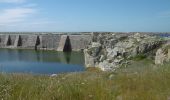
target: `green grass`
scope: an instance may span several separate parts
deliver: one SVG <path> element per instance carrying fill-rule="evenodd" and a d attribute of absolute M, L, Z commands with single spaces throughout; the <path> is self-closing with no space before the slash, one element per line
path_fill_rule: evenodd
<path fill-rule="evenodd" d="M 165 100 L 170 99 L 170 63 L 163 66 L 156 66 L 152 64 L 149 60 L 145 59 L 137 62 L 135 62 L 125 68 L 121 68 L 115 72 L 101 72 L 98 70 L 92 70 L 87 72 L 77 73 L 61 74 L 54 77 L 38 75 L 40 76 L 21 74 L 3 74 L 5 73 L 0 74 L 0 99 L 3 100 Z"/>
<path fill-rule="evenodd" d="M 143 54 L 140 54 L 134 57 L 131 57 L 130 60 L 139 61 L 145 59 L 147 56 Z"/>

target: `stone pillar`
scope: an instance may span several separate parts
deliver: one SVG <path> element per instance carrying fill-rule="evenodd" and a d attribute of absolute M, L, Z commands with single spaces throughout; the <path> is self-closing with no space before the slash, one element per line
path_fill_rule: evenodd
<path fill-rule="evenodd" d="M 89 67 L 95 67 L 95 65 L 94 58 L 88 54 L 88 50 L 86 48 L 84 51 L 85 62 L 85 66 L 88 68 Z"/>

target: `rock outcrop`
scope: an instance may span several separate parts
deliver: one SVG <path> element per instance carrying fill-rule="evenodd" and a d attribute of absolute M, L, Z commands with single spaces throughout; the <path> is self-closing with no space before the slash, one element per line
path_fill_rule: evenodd
<path fill-rule="evenodd" d="M 170 44 L 168 43 L 165 44 L 160 48 L 157 50 L 155 58 L 155 64 L 159 65 L 163 65 L 164 63 L 169 61 L 170 59 Z"/>
<path fill-rule="evenodd" d="M 126 64 L 130 61 L 128 59 L 136 56 L 140 54 L 145 54 L 159 47 L 163 42 L 163 40 L 162 39 L 157 37 L 157 36 L 139 33 L 134 34 L 126 33 L 123 34 L 119 33 L 120 34 L 112 33 L 94 33 L 93 36 L 93 40 L 91 44 L 92 45 L 89 45 L 87 49 L 84 50 L 85 58 L 85 65 L 88 67 L 97 67 L 104 71 L 109 71 L 114 70 L 124 64 Z"/>
<path fill-rule="evenodd" d="M 163 49 L 158 49 L 156 53 L 155 60 L 155 64 L 163 64 L 166 60 L 167 58 L 165 52 L 164 53 Z"/>

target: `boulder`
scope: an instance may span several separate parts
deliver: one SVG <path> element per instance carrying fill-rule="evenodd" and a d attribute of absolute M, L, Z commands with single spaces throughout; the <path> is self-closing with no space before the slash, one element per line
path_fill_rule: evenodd
<path fill-rule="evenodd" d="M 156 53 L 155 60 L 155 64 L 163 64 L 166 60 L 166 56 L 162 49 L 158 49 Z"/>
<path fill-rule="evenodd" d="M 164 64 L 166 62 L 170 61 L 170 44 L 166 44 L 161 47 L 163 48 L 159 48 L 156 53 L 155 60 L 155 64 Z"/>
<path fill-rule="evenodd" d="M 88 49 L 88 53 L 92 56 L 94 57 L 98 56 L 99 51 L 100 53 L 101 48 L 101 44 L 96 42 L 93 42 L 91 47 Z"/>
<path fill-rule="evenodd" d="M 109 61 L 105 60 L 104 61 L 99 63 L 98 65 L 98 69 L 99 68 L 103 71 L 109 71 L 114 70 L 115 64 L 113 63 L 109 63 Z"/>
<path fill-rule="evenodd" d="M 111 60 L 112 59 L 114 59 L 117 55 L 118 57 L 119 49 L 120 48 L 109 49 L 111 48 L 107 49 L 108 55 L 107 53 L 107 58 Z"/>

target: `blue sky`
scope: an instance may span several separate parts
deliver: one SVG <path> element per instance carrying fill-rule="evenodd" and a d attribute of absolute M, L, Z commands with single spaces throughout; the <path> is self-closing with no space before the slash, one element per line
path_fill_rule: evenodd
<path fill-rule="evenodd" d="M 170 0 L 0 0 L 0 31 L 37 31 L 41 32 L 43 31 L 56 32 L 74 32 L 101 31 L 124 32 L 170 32 Z"/>

